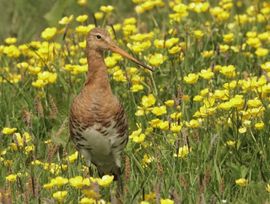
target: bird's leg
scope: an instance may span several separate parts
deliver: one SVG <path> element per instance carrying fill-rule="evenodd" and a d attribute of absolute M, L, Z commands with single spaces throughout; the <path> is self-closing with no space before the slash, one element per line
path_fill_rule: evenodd
<path fill-rule="evenodd" d="M 88 166 L 89 174 L 90 177 L 93 177 L 93 170 L 91 166 Z"/>
<path fill-rule="evenodd" d="M 116 170 L 116 174 L 115 177 L 116 175 L 117 185 L 117 196 L 122 197 L 123 193 L 123 183 L 121 177 L 121 168 L 119 167 L 118 166 Z"/>

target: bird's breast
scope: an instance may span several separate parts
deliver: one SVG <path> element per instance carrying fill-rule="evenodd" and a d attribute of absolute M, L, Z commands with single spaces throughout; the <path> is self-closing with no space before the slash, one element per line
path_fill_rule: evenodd
<path fill-rule="evenodd" d="M 88 127 L 84 130 L 76 132 L 80 133 L 72 139 L 79 150 L 83 149 L 90 154 L 91 160 L 95 165 L 100 166 L 105 165 L 103 164 L 112 162 L 114 155 L 118 152 L 122 151 L 127 141 L 127 131 L 120 133 L 115 121 L 111 121 L 106 123 L 96 123 L 93 125 Z"/>
<path fill-rule="evenodd" d="M 110 165 L 113 163 L 119 163 L 119 156 L 128 142 L 128 128 L 126 116 L 123 108 L 115 96 L 104 98 L 101 101 L 100 97 L 84 97 L 77 97 L 74 101 L 71 109 L 70 118 L 70 132 L 71 138 L 77 148 L 84 156 L 86 160 L 93 162 L 96 166 L 101 166 Z"/>

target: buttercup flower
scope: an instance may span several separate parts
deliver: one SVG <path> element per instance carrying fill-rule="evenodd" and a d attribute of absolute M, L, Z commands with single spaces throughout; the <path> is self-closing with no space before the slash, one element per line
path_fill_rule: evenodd
<path fill-rule="evenodd" d="M 46 28 L 41 34 L 41 37 L 46 40 L 50 40 L 51 39 L 56 35 L 57 29 L 54 27 L 48 27 L 50 28 Z"/>
<path fill-rule="evenodd" d="M 236 180 L 235 181 L 235 182 L 238 186 L 243 187 L 247 186 L 248 184 L 248 180 L 244 178 L 240 178 Z"/>

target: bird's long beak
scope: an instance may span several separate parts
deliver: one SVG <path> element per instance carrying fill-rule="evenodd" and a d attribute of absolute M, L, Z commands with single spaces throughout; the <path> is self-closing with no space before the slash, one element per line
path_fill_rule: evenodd
<path fill-rule="evenodd" d="M 119 54 L 124 57 L 131 60 L 132 61 L 145 68 L 151 71 L 153 71 L 153 68 L 143 63 L 135 58 L 119 47 L 115 44 L 111 44 L 109 47 L 110 50 L 114 52 Z"/>

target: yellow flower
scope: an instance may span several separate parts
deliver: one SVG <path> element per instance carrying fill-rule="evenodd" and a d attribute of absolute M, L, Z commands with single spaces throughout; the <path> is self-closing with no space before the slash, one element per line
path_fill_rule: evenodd
<path fill-rule="evenodd" d="M 234 34 L 233 33 L 230 33 L 223 35 L 223 41 L 226 43 L 231 43 L 234 39 Z"/>
<path fill-rule="evenodd" d="M 70 185 L 74 187 L 79 189 L 83 187 L 84 186 L 83 182 L 83 178 L 81 176 L 77 176 L 73 178 L 70 178 L 69 181 Z"/>
<path fill-rule="evenodd" d="M 267 184 L 266 187 L 266 191 L 270 193 L 270 184 Z"/>
<path fill-rule="evenodd" d="M 149 113 L 149 112 L 146 108 L 138 106 L 137 109 L 136 113 L 134 114 L 137 116 L 142 116 Z"/>
<path fill-rule="evenodd" d="M 209 88 L 205 88 L 201 90 L 200 93 L 201 96 L 206 96 L 209 92 Z"/>
<path fill-rule="evenodd" d="M 243 187 L 247 186 L 248 182 L 248 180 L 244 178 L 240 178 L 240 179 L 235 180 L 236 185 Z"/>
<path fill-rule="evenodd" d="M 245 127 L 250 127 L 251 125 L 251 121 L 249 120 L 245 120 L 244 119 L 243 124 Z"/>
<path fill-rule="evenodd" d="M 128 47 L 133 51 L 136 53 L 140 53 L 146 50 L 151 47 L 151 41 L 147 40 L 146 41 L 140 42 L 135 42 L 132 44 L 128 43 L 127 46 Z M 156 59 L 154 58 L 153 57 L 153 62 L 155 62 L 154 60 Z M 150 58 L 151 60 L 151 57 Z"/>
<path fill-rule="evenodd" d="M 29 133 L 25 132 L 22 136 L 20 133 L 15 133 L 14 138 L 15 142 L 16 140 L 16 145 L 20 147 L 24 147 L 22 146 L 26 145 L 26 143 L 30 142 L 32 138 L 31 137 Z"/>
<path fill-rule="evenodd" d="M 153 1 L 148 1 L 140 2 L 141 4 L 137 5 L 135 8 L 136 13 L 139 14 L 146 12 L 144 11 L 149 11 L 153 9 L 155 7 L 160 7 L 164 6 L 164 2 L 160 0 L 155 0 Z M 137 0 L 133 1 L 133 2 L 140 3 L 138 2 L 140 1 L 135 1 Z"/>
<path fill-rule="evenodd" d="M 45 184 L 44 183 L 43 188 L 49 190 L 47 189 L 52 189 L 54 187 L 54 183 L 50 182 L 50 183 Z"/>
<path fill-rule="evenodd" d="M 79 15 L 76 19 L 76 21 L 81 23 L 86 21 L 88 18 L 88 16 L 86 15 Z"/>
<path fill-rule="evenodd" d="M 234 147 L 236 143 L 237 142 L 233 140 L 229 140 L 225 143 L 229 146 Z"/>
<path fill-rule="evenodd" d="M 164 40 L 160 40 L 156 39 L 154 41 L 154 46 L 157 48 L 163 48 L 165 43 L 164 44 Z"/>
<path fill-rule="evenodd" d="M 133 142 L 138 143 L 142 143 L 145 139 L 146 135 L 145 137 L 145 134 L 141 133 L 143 134 L 141 134 L 137 136 L 132 137 Z"/>
<path fill-rule="evenodd" d="M 214 51 L 213 50 L 209 51 L 205 50 L 207 51 L 204 51 L 201 53 L 202 57 L 207 58 L 209 58 L 213 56 L 214 55 Z"/>
<path fill-rule="evenodd" d="M 124 26 L 122 28 L 123 32 L 125 36 L 128 36 L 137 32 L 137 26 L 133 24 L 125 24 L 124 22 Z M 149 46 L 151 46 L 151 42 L 150 41 L 146 41 Z M 144 46 L 146 46 L 145 44 Z"/>
<path fill-rule="evenodd" d="M 86 65 L 87 63 L 87 58 L 83 57 L 79 59 L 79 63 L 83 65 Z"/>
<path fill-rule="evenodd" d="M 198 74 L 190 73 L 191 74 L 187 74 L 189 75 L 184 77 L 184 81 L 188 84 L 195 84 L 197 81 L 199 77 L 199 75 Z"/>
<path fill-rule="evenodd" d="M 152 128 L 157 128 L 162 121 L 160 119 L 156 118 L 154 120 L 153 118 L 150 122 L 149 120 L 149 123 Z"/>
<path fill-rule="evenodd" d="M 135 34 L 131 36 L 130 37 L 131 40 L 135 41 L 139 41 L 142 42 L 140 41 L 150 40 L 152 39 L 154 34 L 153 32 L 148 32 L 150 33 L 141 33 Z"/>
<path fill-rule="evenodd" d="M 88 26 L 84 26 L 82 25 L 78 26 L 75 28 L 76 32 L 83 35 L 87 35 L 89 32 L 90 31 L 95 27 L 93 24 L 89 24 Z"/>
<path fill-rule="evenodd" d="M 182 130 L 182 125 L 180 124 L 179 126 L 178 123 L 172 123 L 170 129 L 172 132 L 176 133 L 180 132 L 181 128 Z"/>
<path fill-rule="evenodd" d="M 38 74 L 38 79 L 45 81 L 47 83 L 54 83 L 56 81 L 57 77 L 57 73 L 55 73 L 51 72 L 45 71 Z"/>
<path fill-rule="evenodd" d="M 64 199 L 65 199 L 67 195 L 67 191 L 58 191 L 54 193 L 53 194 L 53 198 L 57 200 L 58 202 L 62 203 Z"/>
<path fill-rule="evenodd" d="M 158 53 L 156 53 L 152 55 L 149 57 L 149 64 L 155 66 L 159 66 L 166 60 L 166 56 L 165 58 L 162 54 Z"/>
<path fill-rule="evenodd" d="M 160 128 L 162 130 L 168 130 L 169 128 L 169 122 L 167 121 L 160 121 L 158 124 L 158 128 Z"/>
<path fill-rule="evenodd" d="M 160 204 L 174 204 L 174 201 L 170 199 L 161 199 L 160 202 Z"/>
<path fill-rule="evenodd" d="M 182 113 L 180 112 L 181 113 L 175 112 L 171 114 L 170 113 L 170 118 L 174 119 L 175 120 L 176 120 L 182 117 Z"/>
<path fill-rule="evenodd" d="M 148 96 L 143 96 L 142 98 L 142 102 L 141 103 L 143 107 L 147 108 L 153 106 L 155 104 L 156 100 L 153 94 L 149 94 Z"/>
<path fill-rule="evenodd" d="M 230 48 L 229 45 L 226 44 L 224 45 L 221 44 L 219 47 L 221 53 L 226 53 L 229 49 Z"/>
<path fill-rule="evenodd" d="M 107 175 L 103 175 L 101 179 L 99 178 L 98 177 L 97 182 L 100 186 L 104 187 L 107 187 L 113 182 L 114 178 L 114 176 Z"/>
<path fill-rule="evenodd" d="M 104 14 L 101 12 L 95 12 L 94 15 L 97 20 L 99 20 L 103 18 Z"/>
<path fill-rule="evenodd" d="M 173 47 L 168 50 L 169 54 L 175 54 L 180 52 L 181 48 L 180 46 L 175 46 Z"/>
<path fill-rule="evenodd" d="M 270 61 L 268 61 L 266 62 L 262 64 L 261 63 L 261 68 L 266 71 L 269 72 L 270 72 Z"/>
<path fill-rule="evenodd" d="M 131 79 L 131 82 L 134 84 L 139 84 L 143 82 L 144 82 L 144 77 L 140 76 L 141 75 L 134 74 Z"/>
<path fill-rule="evenodd" d="M 50 28 L 46 28 L 41 34 L 41 37 L 46 40 L 50 40 L 51 39 L 56 35 L 57 29 L 54 27 L 48 27 Z"/>
<path fill-rule="evenodd" d="M 257 98 L 253 99 L 251 99 L 247 101 L 247 103 L 248 107 L 253 108 L 254 108 L 258 107 L 262 105 L 262 102 Z"/>
<path fill-rule="evenodd" d="M 71 16 L 67 16 L 63 17 L 60 21 L 57 22 L 62 25 L 66 25 L 70 23 L 73 19 L 73 15 L 69 15 Z"/>
<path fill-rule="evenodd" d="M 29 73 L 33 74 L 37 74 L 42 70 L 40 69 L 42 68 L 38 67 L 29 66 L 28 69 Z"/>
<path fill-rule="evenodd" d="M 133 142 L 138 143 L 142 143 L 145 139 L 146 135 L 142 133 L 142 129 L 140 128 L 137 130 L 132 132 L 132 133 L 129 137 L 131 138 Z"/>
<path fill-rule="evenodd" d="M 70 163 L 74 163 L 74 161 L 76 161 L 78 157 L 78 151 L 74 152 L 76 153 L 69 155 L 71 156 L 67 156 L 69 157 L 67 158 Z"/>
<path fill-rule="evenodd" d="M 240 109 L 243 107 L 244 103 L 243 95 L 236 95 L 236 96 L 230 99 L 229 102 L 228 102 L 230 106 L 235 108 Z"/>
<path fill-rule="evenodd" d="M 190 128 L 198 128 L 200 125 L 199 121 L 194 119 L 190 120 L 190 122 L 186 122 L 186 126 Z"/>
<path fill-rule="evenodd" d="M 171 107 L 173 107 L 175 103 L 175 101 L 173 100 L 168 100 L 164 102 L 166 106 Z"/>
<path fill-rule="evenodd" d="M 179 42 L 179 38 L 173 38 L 175 37 L 171 38 L 170 38 L 165 41 L 165 46 L 166 48 L 170 48 Z M 161 43 L 162 47 L 157 46 L 157 48 L 162 48 L 164 44 L 164 43 L 163 39 L 162 41 L 155 41 L 157 44 L 158 46 L 158 43 Z"/>
<path fill-rule="evenodd" d="M 100 202 L 96 202 L 96 200 L 91 198 L 84 197 L 80 200 L 79 204 L 95 204 Z"/>
<path fill-rule="evenodd" d="M 24 150 L 24 153 L 27 154 L 30 152 L 34 151 L 35 149 L 35 147 L 32 143 L 31 145 L 27 145 Z"/>
<path fill-rule="evenodd" d="M 209 79 L 213 78 L 214 74 L 211 70 L 212 69 L 206 69 L 208 70 L 202 69 L 199 75 L 200 75 L 200 77 L 204 78 L 202 79 L 211 80 Z"/>
<path fill-rule="evenodd" d="M 138 92 L 143 90 L 144 89 L 143 85 L 139 84 L 134 84 L 133 86 L 132 84 L 131 91 L 134 92 Z"/>
<path fill-rule="evenodd" d="M 12 182 L 16 181 L 17 177 L 17 175 L 15 174 L 9 174 L 11 175 L 6 176 L 6 180 L 10 182 Z"/>
<path fill-rule="evenodd" d="M 246 42 L 249 46 L 256 48 L 259 48 L 261 46 L 261 42 L 259 38 L 255 37 L 249 37 Z"/>
<path fill-rule="evenodd" d="M 193 33 L 196 39 L 199 39 L 203 37 L 204 33 L 200 30 L 197 30 L 193 31 Z"/>
<path fill-rule="evenodd" d="M 149 166 L 147 165 L 150 164 L 153 160 L 154 162 L 154 157 L 149 156 L 148 154 L 144 154 L 142 161 L 143 166 L 145 167 Z"/>
<path fill-rule="evenodd" d="M 210 12 L 212 16 L 216 18 L 217 21 L 221 22 L 226 20 L 230 17 L 230 13 L 229 13 L 222 8 L 220 7 L 214 7 L 210 9 Z"/>
<path fill-rule="evenodd" d="M 17 129 L 18 128 L 12 128 L 6 127 L 2 129 L 2 134 L 9 135 L 14 133 Z"/>
<path fill-rule="evenodd" d="M 155 107 L 152 109 L 152 113 L 156 115 L 157 116 L 163 115 L 167 113 L 166 106 L 161 106 L 159 107 Z"/>
<path fill-rule="evenodd" d="M 47 84 L 42 80 L 39 79 L 37 80 L 33 82 L 32 81 L 32 86 L 36 87 L 37 88 L 41 88 L 45 86 Z"/>
<path fill-rule="evenodd" d="M 87 0 L 77 0 L 77 2 L 80 6 L 84 6 L 87 5 Z"/>
<path fill-rule="evenodd" d="M 245 133 L 247 130 L 247 128 L 246 127 L 242 127 L 238 129 L 238 132 L 241 134 Z"/>
<path fill-rule="evenodd" d="M 247 15 L 245 14 L 241 14 L 243 15 L 237 15 L 234 17 L 236 21 L 243 25 L 244 24 L 248 22 L 248 20 L 249 20 Z"/>
<path fill-rule="evenodd" d="M 59 186 L 60 187 L 68 183 L 68 179 L 66 178 L 60 177 L 62 176 L 57 176 L 57 177 L 51 180 L 51 184 L 52 182 L 55 186 Z"/>
<path fill-rule="evenodd" d="M 189 9 L 197 13 L 206 12 L 208 9 L 210 5 L 209 2 L 202 2 L 194 1 L 196 2 L 191 2 L 189 5 Z"/>
<path fill-rule="evenodd" d="M 20 51 L 17 47 L 13 45 L 8 45 L 10 46 L 5 46 L 3 50 L 3 51 L 8 57 L 13 58 L 13 57 L 15 58 L 19 57 L 21 53 L 20 52 Z"/>
<path fill-rule="evenodd" d="M 13 37 L 10 37 L 5 39 L 5 43 L 10 44 L 15 44 L 17 42 L 17 38 Z"/>
<path fill-rule="evenodd" d="M 122 71 L 124 70 L 119 69 L 113 73 L 113 79 L 116 81 L 122 82 L 126 82 L 127 80 L 124 72 Z"/>
<path fill-rule="evenodd" d="M 169 14 L 169 18 L 170 18 L 175 21 L 177 22 L 181 21 L 184 17 L 188 16 L 188 12 L 187 8 L 188 9 L 187 5 L 181 3 L 177 3 L 179 4 L 173 6 L 173 8 L 172 8 L 175 13 Z"/>
<path fill-rule="evenodd" d="M 264 122 L 261 121 L 261 122 L 256 123 L 255 125 L 255 129 L 260 130 L 264 128 Z"/>
<path fill-rule="evenodd" d="M 114 7 L 110 5 L 106 5 L 108 6 L 102 6 L 101 5 L 100 10 L 105 13 L 109 13 L 113 11 L 114 9 Z"/>
<path fill-rule="evenodd" d="M 185 157 L 191 152 L 191 148 L 190 150 L 189 147 L 186 145 L 182 146 L 184 147 L 180 147 L 177 154 L 174 154 L 174 157 L 184 158 Z"/>
<path fill-rule="evenodd" d="M 267 56 L 269 52 L 268 49 L 264 48 L 257 48 L 257 50 L 255 52 L 258 57 L 262 57 Z"/>
<path fill-rule="evenodd" d="M 216 99 L 227 100 L 229 95 L 229 91 L 227 90 L 215 90 L 214 95 L 213 95 Z"/>
<path fill-rule="evenodd" d="M 117 60 L 113 57 L 107 57 L 106 56 L 105 61 L 106 66 L 110 68 L 115 66 L 117 64 Z"/>
<path fill-rule="evenodd" d="M 84 48 L 86 48 L 86 41 L 83 41 L 78 43 L 79 45 L 79 47 Z M 85 62 L 85 64 L 86 64 L 86 63 Z"/>
<path fill-rule="evenodd" d="M 270 33 L 268 32 L 265 32 L 258 34 L 258 38 L 263 41 L 268 40 L 270 37 Z"/>
<path fill-rule="evenodd" d="M 130 18 L 125 18 L 123 24 L 125 25 L 132 24 L 136 24 L 137 22 L 136 18 L 132 17 Z"/>
<path fill-rule="evenodd" d="M 222 66 L 220 70 L 220 73 L 226 76 L 227 77 L 231 78 L 235 76 L 236 74 L 234 65 L 230 65 L 226 66 Z"/>
<path fill-rule="evenodd" d="M 197 96 L 194 96 L 193 101 L 198 102 L 202 101 L 203 100 L 203 96 L 199 95 L 195 95 Z"/>

